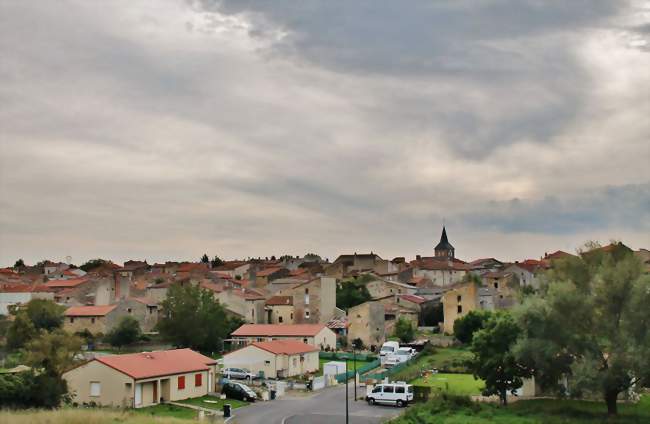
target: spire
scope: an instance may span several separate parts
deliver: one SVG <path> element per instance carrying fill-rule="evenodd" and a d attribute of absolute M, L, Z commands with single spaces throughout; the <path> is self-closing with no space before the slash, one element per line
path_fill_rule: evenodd
<path fill-rule="evenodd" d="M 442 234 L 441 236 L 440 243 L 443 244 L 449 244 L 446 232 L 446 229 L 444 225 L 443 226 Z"/>
<path fill-rule="evenodd" d="M 439 244 L 435 248 L 435 257 L 447 257 L 454 258 L 454 247 L 449 243 L 446 231 L 446 228 L 443 224 L 443 228 Z"/>

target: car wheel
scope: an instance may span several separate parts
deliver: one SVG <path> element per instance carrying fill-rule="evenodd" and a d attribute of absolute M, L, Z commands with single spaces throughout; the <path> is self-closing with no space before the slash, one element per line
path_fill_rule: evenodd
<path fill-rule="evenodd" d="M 369 398 L 368 400 L 368 404 L 370 405 L 374 405 L 375 404 L 375 400 L 373 398 Z"/>
<path fill-rule="evenodd" d="M 404 402 L 401 400 L 397 400 L 396 405 L 398 407 L 402 407 L 404 406 Z"/>

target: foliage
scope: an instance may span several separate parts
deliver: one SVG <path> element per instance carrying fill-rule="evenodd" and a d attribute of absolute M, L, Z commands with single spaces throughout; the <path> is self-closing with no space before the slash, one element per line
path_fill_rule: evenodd
<path fill-rule="evenodd" d="M 394 332 L 395 336 L 399 338 L 401 342 L 406 343 L 411 342 L 414 338 L 416 329 L 412 322 L 408 319 L 404 317 L 400 317 L 395 324 L 395 328 Z"/>
<path fill-rule="evenodd" d="M 352 342 L 352 347 L 357 350 L 364 350 L 365 348 L 365 346 L 362 339 L 360 338 L 355 338 Z"/>
<path fill-rule="evenodd" d="M 34 337 L 38 333 L 33 323 L 26 314 L 21 310 L 16 316 L 14 320 L 10 325 L 7 332 L 7 347 L 10 349 L 18 349 L 22 347 Z"/>
<path fill-rule="evenodd" d="M 617 397 L 635 385 L 641 386 L 650 384 L 650 276 L 643 274 L 640 261 L 623 245 L 619 244 L 610 252 L 600 249 L 584 252 L 582 256 L 565 259 L 552 270 L 547 277 L 547 286 L 539 297 L 528 298 L 517 314 L 517 319 L 524 331 L 523 336 L 514 350 L 522 362 L 535 369 L 536 380 L 545 388 L 561 391 L 558 381 L 567 374 L 572 382 L 571 393 L 574 397 L 599 392 L 607 404 L 609 413 L 613 415 L 617 413 Z"/>
<path fill-rule="evenodd" d="M 440 322 L 444 321 L 444 311 L 442 303 L 439 303 L 434 305 L 423 308 L 421 316 L 422 318 L 422 326 L 437 326 Z"/>
<path fill-rule="evenodd" d="M 166 299 L 162 303 L 162 316 L 158 324 L 158 329 L 164 338 L 178 347 L 188 347 L 209 354 L 222 350 L 223 340 L 226 337 L 240 325 L 241 321 L 227 316 L 226 311 L 214 298 L 212 292 L 199 287 L 172 285 L 169 289 Z"/>
<path fill-rule="evenodd" d="M 37 373 L 30 371 L 13 374 L 0 374 L 0 406 L 19 409 L 32 408 L 55 408 L 59 406 L 62 400 L 66 399 L 67 389 L 66 381 L 56 376 L 45 372 Z"/>
<path fill-rule="evenodd" d="M 472 340 L 471 349 L 475 356 L 471 364 L 474 375 L 484 380 L 486 386 L 483 394 L 487 396 L 492 395 L 498 395 L 503 405 L 507 405 L 507 395 L 509 391 L 513 393 L 523 385 L 523 378 L 530 377 L 533 373 L 522 364 L 518 362 L 511 350 L 521 332 L 520 328 L 511 315 L 507 314 L 494 314 L 487 321 L 483 329 L 477 331 Z"/>
<path fill-rule="evenodd" d="M 304 255 L 304 260 L 312 262 L 321 261 L 322 259 L 320 255 L 313 253 L 308 253 Z"/>
<path fill-rule="evenodd" d="M 62 330 L 56 330 L 50 333 L 42 332 L 25 346 L 26 355 L 25 360 L 26 364 L 38 370 L 42 370 L 47 374 L 58 377 L 75 363 L 74 357 L 81 351 L 81 340 L 78 336 L 71 335 Z"/>
<path fill-rule="evenodd" d="M 111 262 L 103 259 L 97 258 L 98 259 L 93 259 L 86 262 L 79 267 L 81 269 L 86 272 L 88 272 L 105 264 L 109 264 Z"/>
<path fill-rule="evenodd" d="M 224 261 L 220 258 L 218 256 L 214 256 L 214 258 L 210 261 L 212 269 L 223 265 L 224 263 Z"/>
<path fill-rule="evenodd" d="M 205 252 L 201 258 L 200 262 L 203 263 L 207 264 L 211 261 L 210 260 L 207 254 Z"/>
<path fill-rule="evenodd" d="M 25 267 L 25 264 L 23 259 L 21 258 L 17 260 L 14 265 L 14 268 L 21 268 Z"/>
<path fill-rule="evenodd" d="M 43 329 L 47 331 L 51 331 L 61 327 L 63 322 L 65 307 L 57 304 L 51 300 L 41 299 L 33 299 L 26 304 L 25 312 L 34 325 L 36 329 Z"/>
<path fill-rule="evenodd" d="M 120 348 L 124 346 L 132 344 L 140 339 L 141 333 L 140 324 L 136 318 L 127 315 L 121 318 L 117 326 L 107 334 L 106 339 L 111 345 Z"/>
<path fill-rule="evenodd" d="M 345 310 L 369 301 L 371 298 L 370 294 L 367 289 L 364 282 L 355 279 L 351 280 L 343 281 L 337 286 L 336 293 L 336 306 L 344 310 Z"/>
<path fill-rule="evenodd" d="M 453 328 L 454 330 L 454 335 L 462 344 L 468 344 L 472 342 L 472 339 L 475 332 L 483 328 L 485 324 L 491 315 L 491 312 L 483 310 L 473 310 L 462 317 L 455 320 Z"/>

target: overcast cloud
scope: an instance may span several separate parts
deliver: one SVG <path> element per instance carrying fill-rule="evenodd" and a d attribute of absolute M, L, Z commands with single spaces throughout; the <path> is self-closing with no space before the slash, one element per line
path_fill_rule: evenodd
<path fill-rule="evenodd" d="M 21 256 L 28 262 L 72 256 L 76 263 L 95 257 L 157 260 L 198 258 L 203 252 L 228 258 L 316 252 L 330 258 L 342 253 L 374 251 L 385 257 L 431 254 L 444 219 L 459 258 L 494 256 L 511 261 L 558 249 L 571 251 L 588 239 L 621 239 L 635 249 L 650 245 L 650 1 L 577 1 L 501 0 L 432 2 L 428 1 L 180 1 L 0 1 L 0 264 L 10 265 Z"/>

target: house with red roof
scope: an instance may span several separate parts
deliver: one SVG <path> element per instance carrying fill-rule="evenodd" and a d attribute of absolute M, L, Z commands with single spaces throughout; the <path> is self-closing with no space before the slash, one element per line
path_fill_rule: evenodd
<path fill-rule="evenodd" d="M 223 360 L 225 368 L 244 368 L 255 374 L 262 375 L 267 378 L 286 378 L 316 372 L 319 368 L 319 348 L 301 341 L 293 340 L 274 340 L 270 341 L 254 342 L 242 348 L 224 355 Z"/>
<path fill-rule="evenodd" d="M 9 309 L 14 306 L 25 304 L 34 299 L 45 299 L 54 300 L 54 294 L 51 289 L 43 285 L 36 285 L 26 284 L 4 284 L 0 285 L 0 315 L 9 315 Z"/>
<path fill-rule="evenodd" d="M 116 323 L 118 319 L 119 311 L 116 312 L 117 304 L 112 305 L 90 306 L 74 306 L 67 309 L 64 313 L 64 329 L 71 333 L 79 332 L 87 330 L 94 334 L 106 334 Z"/>
<path fill-rule="evenodd" d="M 244 324 L 231 334 L 231 341 L 237 345 L 247 345 L 256 342 L 279 340 L 296 340 L 313 346 L 317 346 L 324 350 L 328 348 L 333 349 L 336 347 L 336 334 L 324 324 Z"/>
<path fill-rule="evenodd" d="M 74 402 L 81 404 L 93 403 L 104 406 L 140 408 L 170 401 L 175 401 L 203 396 L 215 390 L 216 360 L 189 349 L 170 350 L 117 355 L 99 356 L 92 360 L 70 370 L 63 374 Z"/>

